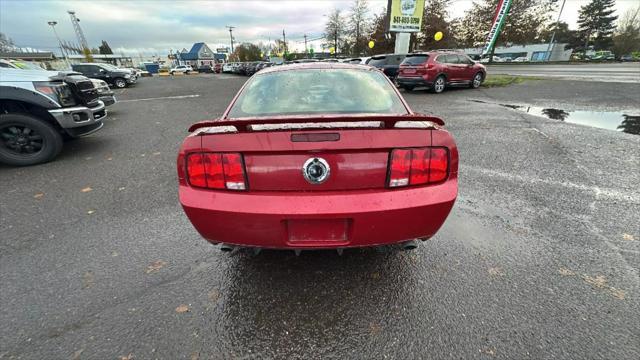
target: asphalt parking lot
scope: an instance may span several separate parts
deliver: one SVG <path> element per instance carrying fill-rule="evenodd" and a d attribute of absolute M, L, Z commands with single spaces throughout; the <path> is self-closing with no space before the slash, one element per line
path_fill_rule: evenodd
<path fill-rule="evenodd" d="M 25 168 L 0 167 L 0 359 L 115 359 L 131 355 L 135 359 L 387 358 L 516 359 L 640 359 L 640 136 L 543 119 L 498 105 L 508 103 L 639 112 L 640 84 L 547 80 L 489 89 L 448 91 L 438 96 L 421 91 L 404 94 L 414 110 L 443 117 L 457 141 L 460 153 L 460 194 L 454 210 L 438 235 L 411 252 L 346 251 L 342 257 L 335 252 L 304 252 L 297 258 L 293 252 L 264 251 L 255 257 L 247 252 L 223 253 L 200 238 L 182 212 L 178 200 L 174 158 L 190 123 L 220 115 L 246 78 L 229 75 L 200 75 L 143 79 L 134 87 L 117 91 L 119 103 L 111 107 L 103 130 L 67 144 L 60 157 L 51 163 Z"/>

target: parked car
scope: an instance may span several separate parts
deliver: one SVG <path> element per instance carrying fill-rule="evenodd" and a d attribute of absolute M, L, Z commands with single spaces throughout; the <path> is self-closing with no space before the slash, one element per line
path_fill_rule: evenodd
<path fill-rule="evenodd" d="M 458 150 L 451 135 L 441 127 L 445 123 L 439 118 L 415 113 L 410 109 L 390 80 L 379 71 L 362 65 L 318 63 L 273 66 L 262 71 L 249 80 L 219 119 L 193 124 L 179 151 L 177 163 L 179 200 L 188 218 L 203 237 L 211 243 L 223 243 L 222 250 L 231 250 L 235 247 L 293 249 L 298 253 L 303 249 L 334 249 L 401 244 L 406 249 L 416 248 L 416 239 L 428 239 L 436 233 L 448 216 L 457 196 Z"/>
<path fill-rule="evenodd" d="M 615 60 L 615 55 L 610 51 L 596 51 L 594 56 L 591 57 L 590 60 L 595 61 L 611 61 Z"/>
<path fill-rule="evenodd" d="M 105 104 L 99 100 L 99 94 L 92 81 L 85 76 L 46 71 L 27 71 L 16 69 L 0 68 L 0 163 L 18 166 L 34 165 L 52 160 L 58 155 L 63 146 L 63 137 L 74 138 L 92 133 L 102 128 L 106 115 Z"/>
<path fill-rule="evenodd" d="M 210 65 L 202 65 L 198 67 L 197 70 L 200 73 L 212 73 L 214 72 L 212 66 Z"/>
<path fill-rule="evenodd" d="M 385 54 L 381 55 L 372 56 L 366 63 L 368 65 L 373 66 L 382 70 L 389 78 L 393 80 L 397 77 L 400 65 L 406 56 L 406 54 Z"/>
<path fill-rule="evenodd" d="M 72 70 L 80 73 L 87 77 L 102 80 L 118 88 L 124 88 L 136 83 L 136 78 L 130 70 L 121 69 L 109 64 L 99 63 L 81 63 L 81 64 L 72 64 Z"/>
<path fill-rule="evenodd" d="M 629 62 L 636 61 L 640 60 L 640 59 L 636 59 L 632 54 L 628 54 L 626 55 L 622 55 L 619 60 L 623 62 Z"/>
<path fill-rule="evenodd" d="M 117 101 L 113 92 L 105 81 L 97 79 L 90 79 L 92 82 L 98 93 L 99 98 L 106 106 L 114 105 Z"/>
<path fill-rule="evenodd" d="M 366 64 L 370 57 L 358 57 L 354 58 L 346 59 L 342 62 L 353 64 Z"/>
<path fill-rule="evenodd" d="M 518 57 L 514 59 L 513 62 L 529 62 L 529 59 L 526 57 Z"/>
<path fill-rule="evenodd" d="M 473 88 L 478 88 L 482 83 L 486 76 L 486 70 L 485 66 L 472 60 L 464 54 L 453 52 L 431 51 L 433 52 L 418 53 L 408 54 L 400 66 L 400 70 L 396 80 L 399 87 L 403 88 L 408 91 L 412 90 L 416 87 L 425 86 L 432 90 L 431 92 L 440 93 L 448 86 L 469 86 Z"/>
<path fill-rule="evenodd" d="M 30 70 L 47 71 L 43 67 L 36 63 L 26 61 L 18 60 L 10 60 L 0 59 L 0 68 L 10 68 L 26 70 Z"/>
<path fill-rule="evenodd" d="M 490 59 L 489 56 L 485 56 L 480 59 L 480 63 L 485 64 L 490 62 L 489 59 Z M 497 56 L 493 56 L 493 62 L 502 62 L 502 60 L 501 58 Z"/>
<path fill-rule="evenodd" d="M 193 72 L 193 68 L 189 65 L 179 65 L 175 67 L 170 69 L 169 72 L 172 75 L 176 73 L 184 73 L 188 74 L 192 72 Z"/>
<path fill-rule="evenodd" d="M 213 69 L 214 73 L 221 73 L 222 71 L 222 64 L 220 63 L 215 63 Z"/>
<path fill-rule="evenodd" d="M 233 71 L 233 64 L 231 63 L 224 63 L 222 66 L 222 73 L 229 73 Z"/>

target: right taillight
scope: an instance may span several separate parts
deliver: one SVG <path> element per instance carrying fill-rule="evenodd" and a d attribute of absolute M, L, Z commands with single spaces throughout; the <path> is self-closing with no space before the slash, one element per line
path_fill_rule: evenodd
<path fill-rule="evenodd" d="M 430 147 L 426 148 L 402 149 L 393 149 L 390 157 L 388 187 L 402 187 L 412 185 L 420 185 L 437 183 L 446 180 L 448 176 L 448 166 L 449 158 L 447 149 L 440 147 Z"/>
<path fill-rule="evenodd" d="M 237 153 L 192 153 L 187 156 L 186 166 L 187 178 L 191 186 L 214 189 L 242 190 L 246 190 L 246 179 L 244 167 L 241 154 Z"/>

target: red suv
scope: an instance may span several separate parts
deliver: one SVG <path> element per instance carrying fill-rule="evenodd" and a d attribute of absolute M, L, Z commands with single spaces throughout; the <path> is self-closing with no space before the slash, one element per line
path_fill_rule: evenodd
<path fill-rule="evenodd" d="M 408 54 L 405 59 L 401 64 L 397 79 L 398 86 L 408 91 L 420 86 L 427 86 L 432 92 L 441 93 L 448 86 L 469 86 L 473 88 L 478 88 L 482 83 L 486 75 L 486 69 L 484 65 L 475 62 L 465 55 L 460 53 L 439 51 L 432 51 L 430 52 Z"/>

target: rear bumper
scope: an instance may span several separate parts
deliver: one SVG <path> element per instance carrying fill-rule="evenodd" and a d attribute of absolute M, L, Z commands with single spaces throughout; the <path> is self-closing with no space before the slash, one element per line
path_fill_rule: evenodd
<path fill-rule="evenodd" d="M 430 87 L 434 84 L 433 83 L 432 81 L 425 80 L 424 78 L 420 77 L 404 77 L 398 76 L 396 79 L 398 85 L 402 86 L 404 85 L 416 87 L 423 86 Z"/>
<path fill-rule="evenodd" d="M 373 246 L 397 243 L 417 238 L 428 238 L 434 235 L 445 221 L 455 201 L 457 194 L 457 179 L 454 173 L 451 179 L 441 185 L 393 190 L 385 189 L 378 190 L 322 193 L 299 193 L 277 192 L 249 193 L 213 191 L 197 189 L 181 184 L 179 190 L 180 201 L 185 212 L 197 230 L 204 238 L 213 243 L 219 242 L 242 246 L 285 249 L 308 248 L 337 248 Z"/>

